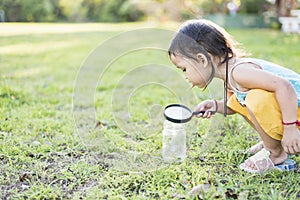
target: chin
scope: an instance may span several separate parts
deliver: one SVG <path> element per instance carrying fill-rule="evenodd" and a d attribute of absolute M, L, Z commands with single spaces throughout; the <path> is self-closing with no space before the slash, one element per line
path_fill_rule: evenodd
<path fill-rule="evenodd" d="M 196 84 L 193 86 L 197 86 L 197 87 L 202 89 L 203 88 L 207 85 L 203 84 Z"/>
<path fill-rule="evenodd" d="M 204 88 L 196 84 L 192 84 L 191 87 L 191 89 L 195 87 L 202 88 Z"/>
<path fill-rule="evenodd" d="M 197 83 L 190 82 L 191 84 L 191 88 L 197 87 L 199 88 L 203 88 L 207 85 L 203 84 L 199 83 L 201 84 Z"/>

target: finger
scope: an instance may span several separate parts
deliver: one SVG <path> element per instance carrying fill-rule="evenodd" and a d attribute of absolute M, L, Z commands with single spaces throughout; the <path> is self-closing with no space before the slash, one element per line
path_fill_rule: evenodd
<path fill-rule="evenodd" d="M 204 112 L 202 117 L 205 118 L 207 118 L 208 114 L 208 112 L 206 111 Z"/>
<path fill-rule="evenodd" d="M 300 153 L 300 144 L 298 143 L 297 142 L 296 149 L 296 153 Z"/>
<path fill-rule="evenodd" d="M 297 152 L 298 146 L 297 148 L 297 144 L 296 142 L 293 146 L 292 144 L 292 150 L 293 150 L 292 154 L 296 154 Z"/>
<path fill-rule="evenodd" d="M 200 113 L 194 116 L 198 117 L 197 118 L 203 117 L 203 115 L 204 114 Z"/>
<path fill-rule="evenodd" d="M 289 154 L 288 147 L 283 143 L 282 142 L 282 146 L 284 150 L 287 154 Z"/>
<path fill-rule="evenodd" d="M 205 113 L 201 116 L 204 118 L 208 117 L 207 116 L 207 112 L 203 112 Z"/>
<path fill-rule="evenodd" d="M 211 115 L 211 111 L 208 111 L 208 118 L 211 118 L 212 114 Z"/>
<path fill-rule="evenodd" d="M 291 146 L 287 149 L 289 150 L 289 154 L 295 154 L 293 147 L 294 146 Z"/>
<path fill-rule="evenodd" d="M 199 117 L 204 118 L 206 117 L 206 111 L 204 110 L 199 110 L 201 111 L 197 111 L 200 113 L 195 116 Z"/>
<path fill-rule="evenodd" d="M 204 109 L 200 108 L 197 108 L 193 110 L 193 113 L 196 113 L 194 115 L 197 117 L 203 116 L 203 112 L 200 112 Z"/>
<path fill-rule="evenodd" d="M 211 111 L 207 111 L 207 118 L 210 118 L 212 116 Z"/>
<path fill-rule="evenodd" d="M 209 118 L 210 116 L 210 112 L 209 111 L 205 111 L 204 115 L 202 116 L 205 118 Z"/>
<path fill-rule="evenodd" d="M 291 154 L 295 154 L 296 153 L 297 145 L 298 144 L 294 143 L 290 146 L 291 152 Z"/>

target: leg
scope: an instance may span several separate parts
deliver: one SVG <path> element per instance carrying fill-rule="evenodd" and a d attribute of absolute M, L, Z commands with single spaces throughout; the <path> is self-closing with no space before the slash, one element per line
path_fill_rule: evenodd
<path fill-rule="evenodd" d="M 253 125 L 256 130 L 259 134 L 263 142 L 265 148 L 269 151 L 270 151 L 270 158 L 275 165 L 278 164 L 282 163 L 287 159 L 287 155 L 282 147 L 281 142 L 280 140 L 276 140 L 269 136 L 261 127 L 257 120 L 252 111 L 248 108 L 248 112 L 251 117 L 251 121 L 253 122 Z M 256 168 L 254 163 L 250 160 L 249 159 L 245 161 L 246 165 L 251 168 L 254 169 Z"/>
<path fill-rule="evenodd" d="M 284 151 L 281 144 L 283 129 L 281 122 L 281 112 L 276 99 L 274 93 L 273 93 L 258 89 L 254 89 L 249 91 L 245 102 L 246 106 L 242 106 L 239 104 L 234 96 L 232 96 L 227 105 L 232 109 L 246 118 L 249 123 L 259 134 L 264 144 L 264 146 L 270 153 L 270 158 L 274 164 L 279 164 L 285 161 L 287 155 Z M 253 162 L 248 159 L 245 163 L 249 167 L 254 169 L 256 168 Z"/>
<path fill-rule="evenodd" d="M 251 117 L 249 115 L 247 108 L 244 106 L 243 106 L 238 102 L 236 97 L 234 93 L 228 101 L 227 106 L 233 110 L 237 113 L 238 113 L 242 116 L 243 116 L 246 121 L 251 125 L 251 127 L 257 131 L 254 124 L 253 123 L 250 119 Z M 258 152 L 259 151 L 264 148 L 264 146 L 263 141 L 260 141 L 260 142 L 254 145 L 247 150 L 248 153 L 254 154 Z"/>
<path fill-rule="evenodd" d="M 263 141 L 261 141 L 256 144 L 252 146 L 248 149 L 247 150 L 246 152 L 253 154 L 257 153 L 259 151 L 264 148 L 264 144 Z"/>
<path fill-rule="evenodd" d="M 263 141 L 261 141 L 259 142 L 248 149 L 247 152 L 252 153 L 250 154 L 254 154 L 256 153 L 262 149 L 264 148 L 264 146 Z M 257 131 L 254 124 L 249 120 L 245 117 L 243 118 Z"/>

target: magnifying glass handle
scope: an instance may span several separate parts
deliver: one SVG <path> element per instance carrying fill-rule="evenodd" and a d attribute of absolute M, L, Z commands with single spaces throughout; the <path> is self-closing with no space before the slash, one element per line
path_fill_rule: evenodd
<path fill-rule="evenodd" d="M 195 111 L 197 112 L 193 112 L 193 115 L 204 114 L 206 111 Z M 208 111 L 209 112 L 212 114 L 215 114 L 217 112 L 215 111 Z"/>

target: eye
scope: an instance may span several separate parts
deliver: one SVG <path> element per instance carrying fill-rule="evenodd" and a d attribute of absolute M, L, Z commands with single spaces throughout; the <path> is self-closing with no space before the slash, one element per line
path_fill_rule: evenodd
<path fill-rule="evenodd" d="M 183 72 L 187 72 L 186 71 L 185 67 L 184 69 L 182 69 Z"/>

